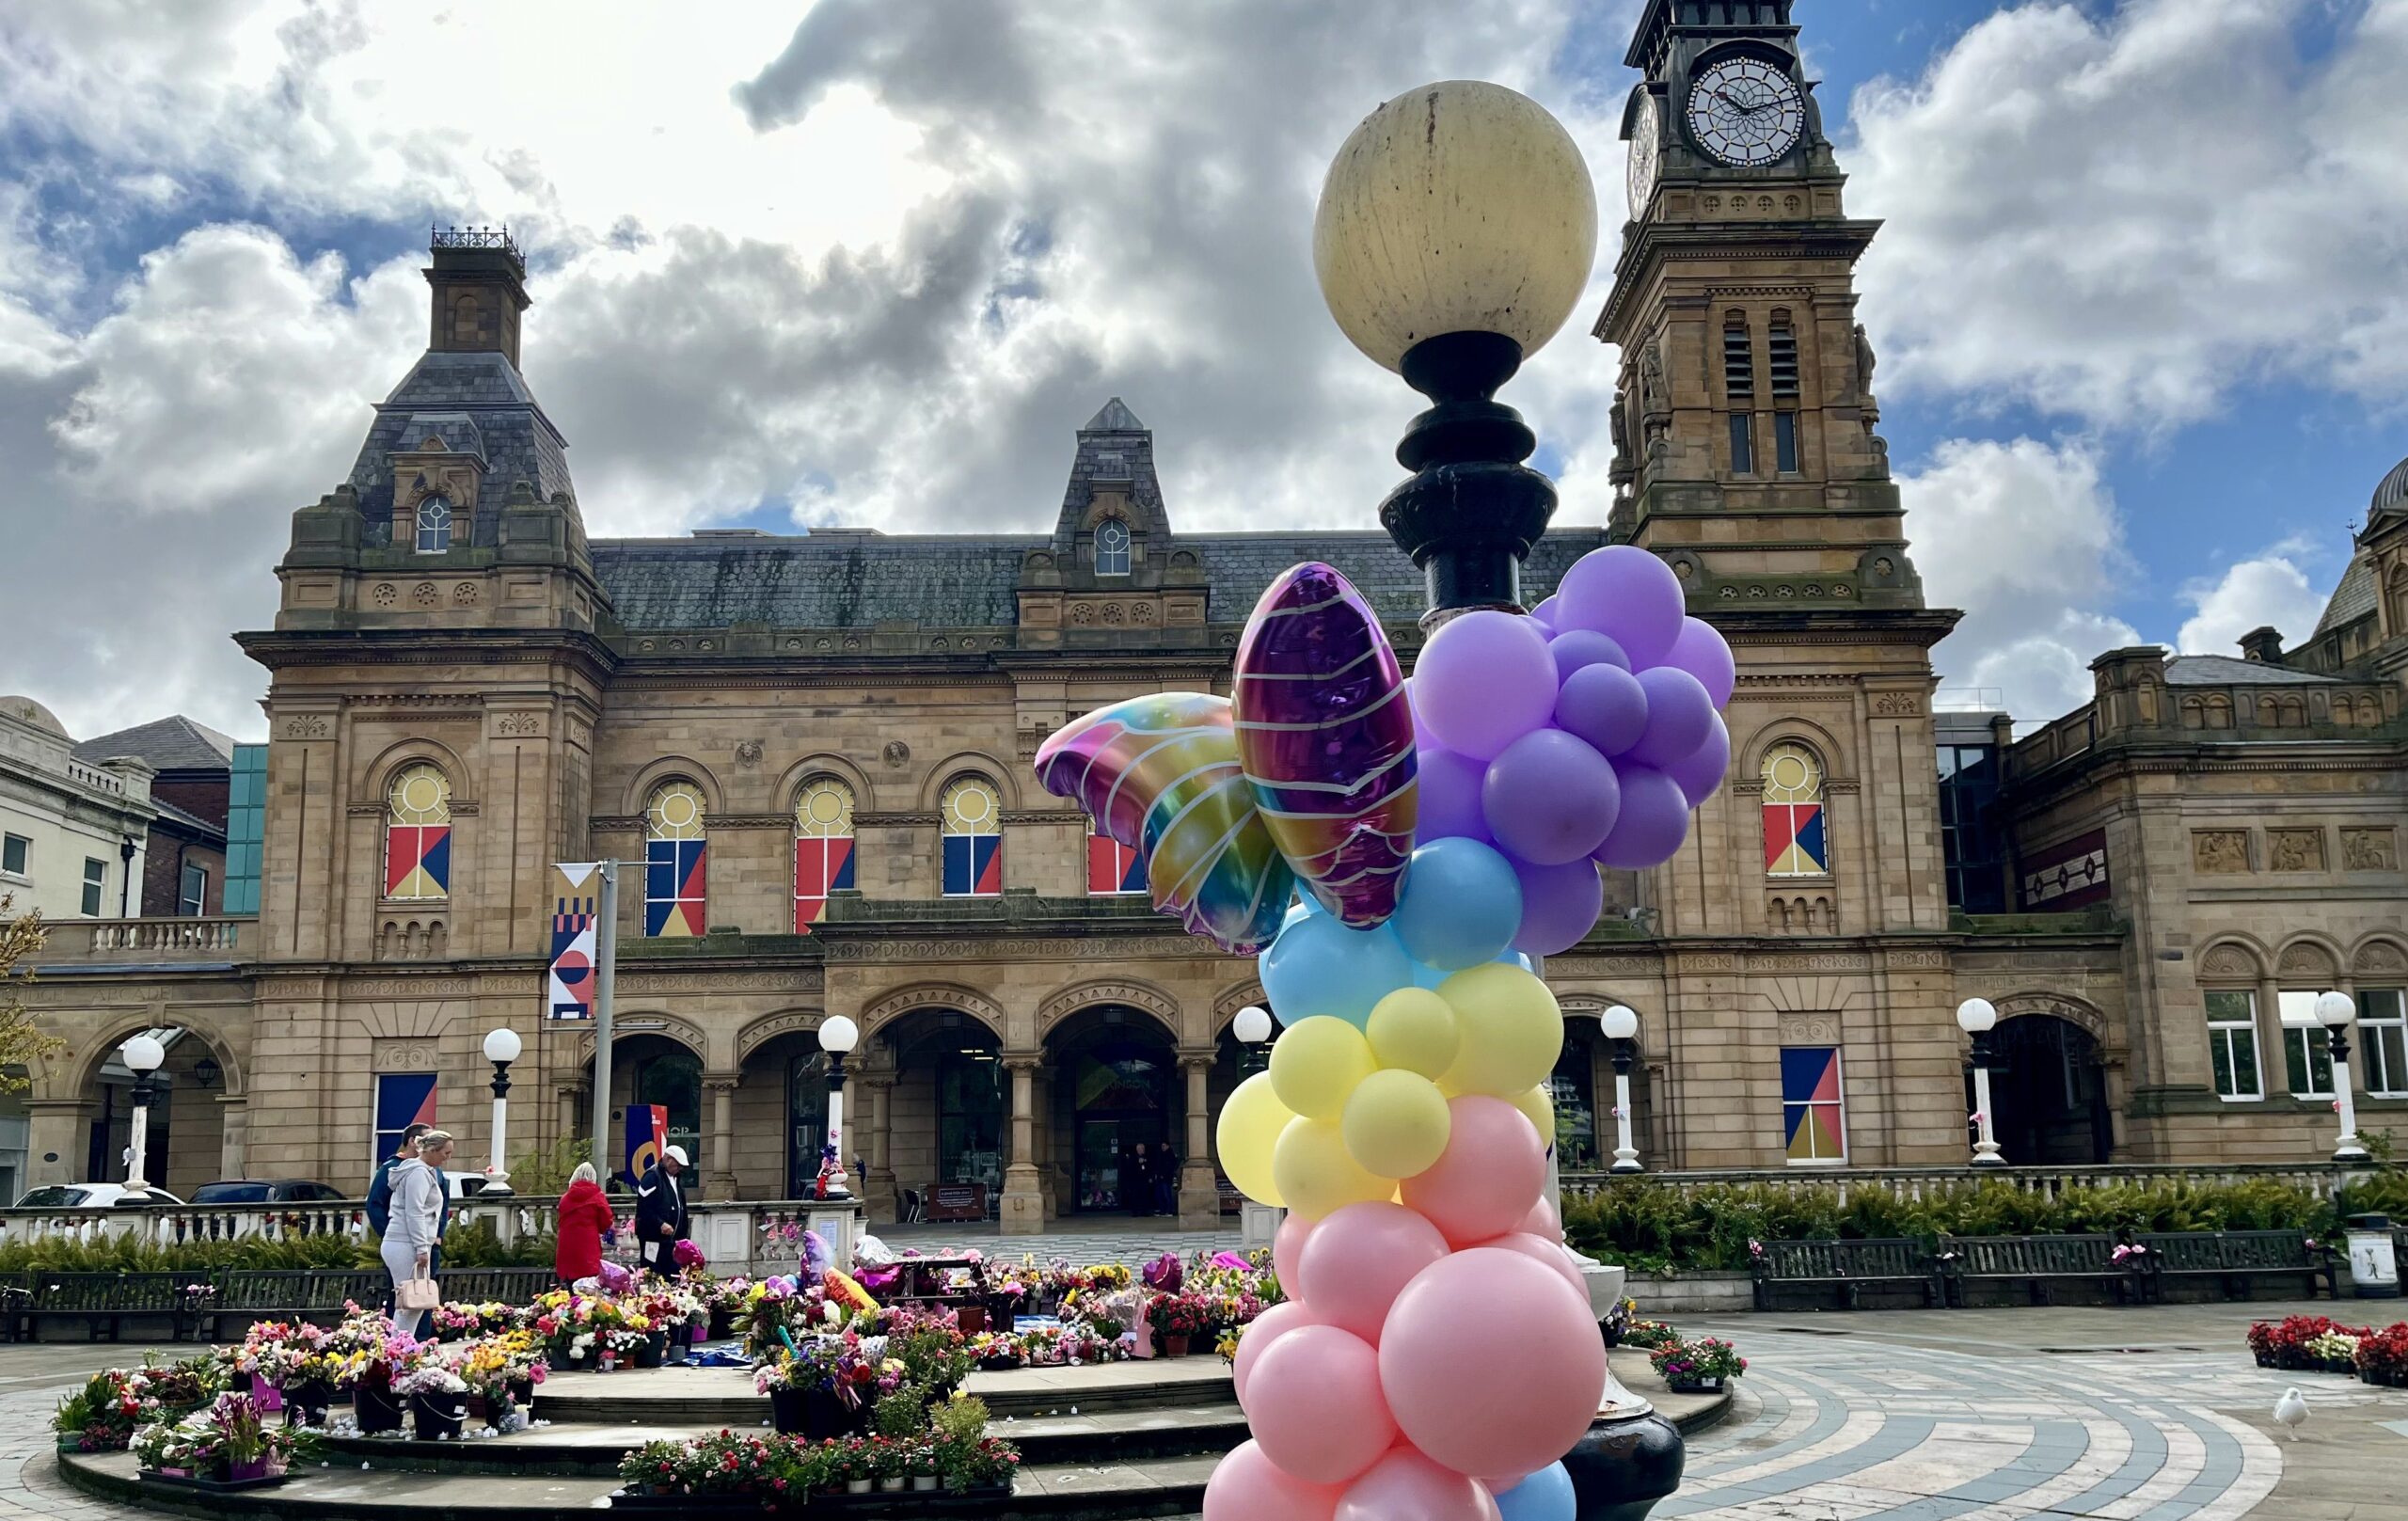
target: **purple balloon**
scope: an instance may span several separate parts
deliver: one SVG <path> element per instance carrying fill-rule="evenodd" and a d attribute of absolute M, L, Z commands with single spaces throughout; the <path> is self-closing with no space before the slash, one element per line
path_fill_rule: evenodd
<path fill-rule="evenodd" d="M 1643 689 L 1648 703 L 1645 733 L 1627 752 L 1628 759 L 1660 769 L 1687 757 L 1705 742 L 1715 715 L 1714 705 L 1703 686 L 1687 672 L 1666 666 L 1640 671 L 1635 679 Z"/>
<path fill-rule="evenodd" d="M 1595 863 L 1610 868 L 1634 870 L 1652 867 L 1671 859 L 1685 839 L 1689 805 L 1676 782 L 1660 770 L 1624 760 L 1616 768 L 1622 790 L 1622 807 L 1614 828 L 1592 854 Z"/>
<path fill-rule="evenodd" d="M 1621 755 L 1640 740 L 1649 723 L 1648 695 L 1639 680 L 1621 667 L 1601 662 L 1576 670 L 1564 680 L 1553 712 L 1556 724 L 1608 757 Z"/>
<path fill-rule="evenodd" d="M 1555 636 L 1548 643 L 1560 679 L 1568 679 L 1575 671 L 1594 664 L 1608 664 L 1626 671 L 1630 669 L 1629 659 L 1619 644 L 1607 636 L 1587 630 L 1575 630 Z"/>
<path fill-rule="evenodd" d="M 1424 748 L 1418 753 L 1418 807 L 1416 839 L 1423 843 L 1445 837 L 1466 837 L 1490 846 L 1496 842 L 1484 820 L 1481 800 L 1485 763 L 1447 751 Z"/>
<path fill-rule="evenodd" d="M 1490 760 L 1522 736 L 1549 722 L 1560 683 L 1542 626 L 1524 616 L 1483 609 L 1451 619 L 1432 636 L 1418 660 L 1414 680 L 1417 712 L 1441 747 L 1484 761 Z"/>
<path fill-rule="evenodd" d="M 1529 615 L 1550 630 L 1554 628 L 1560 610 L 1559 598 L 1551 594 L 1529 610 Z"/>
<path fill-rule="evenodd" d="M 1529 734 L 1506 749 L 1487 768 L 1481 790 L 1483 815 L 1500 848 L 1512 855 L 1538 864 L 1556 864 L 1587 857 L 1613 828 L 1621 801 L 1612 764 L 1585 742 L 1559 729 L 1547 728 Z"/>
<path fill-rule="evenodd" d="M 1551 865 L 1538 864 L 1509 857 L 1519 879 L 1523 897 L 1523 918 L 1513 943 L 1513 949 L 1537 958 L 1560 953 L 1577 943 L 1596 923 L 1602 906 L 1603 885 L 1594 863 L 1587 859 Z"/>
<path fill-rule="evenodd" d="M 1578 628 L 1603 633 L 1620 642 L 1636 670 L 1662 663 L 1681 631 L 1686 600 L 1678 578 L 1666 563 L 1652 553 L 1633 546 L 1620 545 L 1598 549 L 1583 557 L 1567 571 L 1558 592 L 1562 610 L 1555 622 L 1560 632 Z"/>
<path fill-rule="evenodd" d="M 1718 790 L 1727 771 L 1731 753 L 1728 729 L 1721 715 L 1713 715 L 1713 723 L 1707 740 L 1689 755 L 1665 768 L 1665 772 L 1675 782 L 1691 808 L 1696 808 Z"/>
<path fill-rule="evenodd" d="M 1681 629 L 1663 663 L 1687 672 L 1704 687 L 1714 707 L 1720 708 L 1729 703 L 1735 685 L 1735 659 L 1724 637 L 1709 624 L 1694 617 L 1686 617 Z"/>

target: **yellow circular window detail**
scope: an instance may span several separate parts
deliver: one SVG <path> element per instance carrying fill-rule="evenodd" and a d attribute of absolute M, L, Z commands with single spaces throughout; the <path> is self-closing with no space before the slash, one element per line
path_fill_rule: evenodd
<path fill-rule="evenodd" d="M 981 778 L 962 778 L 949 784 L 942 796 L 941 812 L 944 833 L 961 835 L 989 835 L 1000 832 L 1000 812 L 998 799 L 992 784 Z"/>
<path fill-rule="evenodd" d="M 649 838 L 658 840 L 700 839 L 705 833 L 705 803 L 699 789 L 689 783 L 674 782 L 660 785 L 651 794 L 646 812 Z"/>
<path fill-rule="evenodd" d="M 821 777 L 805 784 L 796 805 L 797 834 L 806 838 L 840 838 L 852 836 L 855 800 L 852 789 L 839 779 Z"/>
<path fill-rule="evenodd" d="M 449 825 L 450 821 L 450 785 L 444 773 L 430 764 L 409 765 L 393 779 L 388 795 L 391 821 L 397 825 L 422 827 Z"/>
<path fill-rule="evenodd" d="M 1764 800 L 1767 804 L 1801 804 L 1820 801 L 1823 791 L 1823 778 L 1819 763 L 1814 753 L 1798 744 L 1781 744 L 1768 752 L 1763 764 Z"/>

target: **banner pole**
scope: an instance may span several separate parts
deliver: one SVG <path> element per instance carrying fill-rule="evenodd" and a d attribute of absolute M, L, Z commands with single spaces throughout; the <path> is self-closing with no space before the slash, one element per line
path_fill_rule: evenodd
<path fill-rule="evenodd" d="M 611 1150 L 610 1105 L 616 943 L 617 937 L 618 862 L 606 860 L 597 864 L 600 879 L 596 902 L 595 950 L 596 974 L 594 1010 L 596 1048 L 594 1065 L 594 1090 L 592 1122 L 594 1140 L 593 1161 L 598 1176 L 607 1188 Z"/>

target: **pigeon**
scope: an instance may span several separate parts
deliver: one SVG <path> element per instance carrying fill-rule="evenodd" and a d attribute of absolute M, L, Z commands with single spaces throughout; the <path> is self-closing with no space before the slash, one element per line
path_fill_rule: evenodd
<path fill-rule="evenodd" d="M 2309 1409 L 2299 1389 L 2294 1386 L 2287 1389 L 2277 1401 L 2273 1413 L 2275 1421 L 2289 1430 L 2289 1441 L 2298 1441 L 2297 1429 L 2307 1420 Z"/>

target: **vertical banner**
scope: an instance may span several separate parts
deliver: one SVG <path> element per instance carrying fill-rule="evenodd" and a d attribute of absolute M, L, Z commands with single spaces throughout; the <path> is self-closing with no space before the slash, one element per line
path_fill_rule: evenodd
<path fill-rule="evenodd" d="M 550 958 L 547 982 L 546 1017 L 552 1020 L 578 1021 L 592 1019 L 596 969 L 596 863 L 556 863 L 553 868 L 554 899 L 550 924 Z"/>
<path fill-rule="evenodd" d="M 626 1110 L 626 1147 L 625 1174 L 631 1186 L 639 1185 L 645 1173 L 657 1164 L 667 1143 L 668 1116 L 666 1106 L 629 1104 Z"/>

